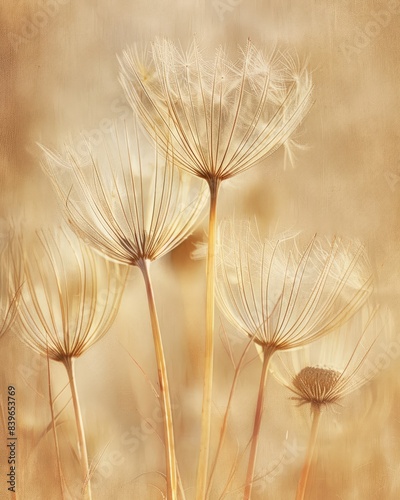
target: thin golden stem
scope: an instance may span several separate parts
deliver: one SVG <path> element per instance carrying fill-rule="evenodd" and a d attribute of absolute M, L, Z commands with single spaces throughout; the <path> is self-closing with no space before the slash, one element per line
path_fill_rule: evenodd
<path fill-rule="evenodd" d="M 264 347 L 264 356 L 260 380 L 257 403 L 251 442 L 251 446 L 248 465 L 243 500 L 249 500 L 251 497 L 256 459 L 259 437 L 262 419 L 266 383 L 269 369 L 270 361 L 275 350 L 268 347 Z"/>
<path fill-rule="evenodd" d="M 182 480 L 178 465 L 177 463 L 177 477 L 179 492 L 182 500 L 186 500 L 185 491 L 184 489 Z"/>
<path fill-rule="evenodd" d="M 209 224 L 208 245 L 206 285 L 206 330 L 205 353 L 205 360 L 201 426 L 201 436 L 199 458 L 197 472 L 197 477 L 196 500 L 204 500 L 206 493 L 211 429 L 211 413 L 213 374 L 214 342 L 214 326 L 215 304 L 215 266 L 216 232 L 217 204 L 218 191 L 220 182 L 217 178 L 209 182 L 210 192 L 210 203 Z"/>
<path fill-rule="evenodd" d="M 74 358 L 67 358 L 64 362 L 68 377 L 71 393 L 75 416 L 78 438 L 79 451 L 83 480 L 83 498 L 86 500 L 91 500 L 92 496 L 91 493 L 91 489 L 88 458 L 85 435 L 82 417 L 80 407 L 76 385 L 74 363 Z"/>
<path fill-rule="evenodd" d="M 158 377 L 160 389 L 160 394 L 161 406 L 163 417 L 165 446 L 166 460 L 167 496 L 168 500 L 177 500 L 177 473 L 172 411 L 169 386 L 165 358 L 153 291 L 149 270 L 150 262 L 144 259 L 139 265 L 144 278 L 146 289 L 152 329 L 158 373 Z"/>
<path fill-rule="evenodd" d="M 317 438 L 320 419 L 321 414 L 321 410 L 319 406 L 312 406 L 312 414 L 313 412 L 311 432 L 309 440 L 307 452 L 301 475 L 299 480 L 298 485 L 296 496 L 296 500 L 304 500 L 306 488 L 312 460 L 314 453 Z"/>
<path fill-rule="evenodd" d="M 3 441 L 1 442 L 5 442 L 6 434 L 6 424 L 3 406 L 1 398 L 0 399 L 0 414 L 1 422 L 0 435 L 0 439 Z"/>
<path fill-rule="evenodd" d="M 61 466 L 59 445 L 56 426 L 56 419 L 54 409 L 54 403 L 51 384 L 51 377 L 50 360 L 48 355 L 46 356 L 47 368 L 48 390 L 50 408 L 52 425 L 57 463 L 58 469 L 58 473 L 60 482 L 61 494 L 63 500 L 65 496 L 64 493 L 64 483 L 62 471 Z"/>
<path fill-rule="evenodd" d="M 222 449 L 225 438 L 230 410 L 231 405 L 233 397 L 239 377 L 240 371 L 246 355 L 250 347 L 253 343 L 251 339 L 246 346 L 243 352 L 235 369 L 234 377 L 232 383 L 227 405 L 224 416 L 223 422 L 221 426 L 220 435 L 217 450 L 212 464 L 210 476 L 207 489 L 206 498 L 209 498 L 210 493 L 214 476 L 215 475 L 216 467 L 220 453 Z"/>

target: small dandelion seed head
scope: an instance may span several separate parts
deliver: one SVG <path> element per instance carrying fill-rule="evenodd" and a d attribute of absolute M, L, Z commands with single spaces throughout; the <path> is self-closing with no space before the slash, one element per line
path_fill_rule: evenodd
<path fill-rule="evenodd" d="M 302 369 L 293 379 L 292 384 L 298 395 L 296 399 L 300 400 L 300 404 L 310 403 L 310 404 L 318 406 L 330 403 L 335 402 L 338 396 L 335 391 L 337 384 L 341 377 L 341 373 L 335 370 L 326 368 L 310 366 Z"/>
<path fill-rule="evenodd" d="M 18 242 L 17 251 L 21 253 L 24 281 L 19 302 L 18 331 L 20 339 L 34 351 L 53 360 L 63 362 L 69 359 L 79 357 L 107 333 L 116 317 L 126 281 L 128 268 L 106 260 L 82 243 L 68 231 L 64 230 L 53 231 L 41 229 L 29 243 L 21 236 Z"/>
<path fill-rule="evenodd" d="M 393 327 L 392 316 L 387 308 L 380 308 L 370 299 L 355 315 L 333 332 L 316 341 L 306 345 L 301 349 L 279 354 L 272 360 L 271 371 L 279 382 L 292 392 L 292 399 L 299 405 L 311 404 L 311 409 L 334 407 L 334 405 L 347 405 L 346 399 L 354 392 L 358 390 L 379 374 L 378 361 L 396 339 L 396 331 Z"/>

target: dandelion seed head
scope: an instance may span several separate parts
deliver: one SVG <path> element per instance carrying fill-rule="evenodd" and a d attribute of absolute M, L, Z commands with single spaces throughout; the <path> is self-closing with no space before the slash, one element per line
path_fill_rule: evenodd
<path fill-rule="evenodd" d="M 246 334 L 258 345 L 284 351 L 300 347 L 325 335 L 344 323 L 362 306 L 372 291 L 372 272 L 364 255 L 363 247 L 356 244 L 352 250 L 338 238 L 332 242 L 315 236 L 305 246 L 298 237 L 283 235 L 264 240 L 247 224 L 226 222 L 220 226 L 217 256 L 217 298 L 221 311 L 238 330 Z"/>
<path fill-rule="evenodd" d="M 68 231 L 64 230 L 53 231 L 41 230 L 28 245 L 24 238 L 20 238 L 18 247 L 23 264 L 24 283 L 21 289 L 19 323 L 19 334 L 22 341 L 36 352 L 57 361 L 64 362 L 70 358 L 79 357 L 108 332 L 117 314 L 127 275 L 128 268 L 106 260 L 95 253 Z"/>
<path fill-rule="evenodd" d="M 202 215 L 207 199 L 207 193 L 201 181 L 175 168 L 172 158 L 166 159 L 161 156 L 157 146 L 151 148 L 144 144 L 135 124 L 129 122 L 120 127 L 116 122 L 114 131 L 99 145 L 90 147 L 88 154 L 82 155 L 71 145 L 63 152 L 56 153 L 44 148 L 45 156 L 43 167 L 50 177 L 59 196 L 66 219 L 78 236 L 102 254 L 115 261 L 131 265 L 138 265 L 145 260 L 155 260 L 170 251 L 189 235 Z"/>
<path fill-rule="evenodd" d="M 165 39 L 156 39 L 151 47 L 153 73 L 151 81 L 144 81 L 136 47 L 126 50 L 120 60 L 121 68 L 120 79 L 130 103 L 151 135 L 159 141 L 161 147 L 168 155 L 168 147 L 172 144 L 176 164 L 186 171 L 210 182 L 227 179 L 248 169 L 272 153 L 287 140 L 307 113 L 311 105 L 312 84 L 309 76 L 305 70 L 294 71 L 294 62 L 276 52 L 266 55 L 249 41 L 245 47 L 239 50 L 238 60 L 231 60 L 222 46 L 216 50 L 214 58 L 206 58 L 194 40 L 186 51 Z"/>
<path fill-rule="evenodd" d="M 271 370 L 278 381 L 288 388 L 295 395 L 291 397 L 301 405 L 308 403 L 312 405 L 328 405 L 332 403 L 340 403 L 343 398 L 361 387 L 378 374 L 380 370 L 378 361 L 387 348 L 395 339 L 395 331 L 390 311 L 385 308 L 381 309 L 377 306 L 373 306 L 370 299 L 355 315 L 330 334 L 297 350 L 277 355 L 272 362 Z"/>
<path fill-rule="evenodd" d="M 293 379 L 292 383 L 295 390 L 301 403 L 309 403 L 313 405 L 318 406 L 329 403 L 335 402 L 338 396 L 334 390 L 341 376 L 340 372 L 330 369 L 318 367 L 304 367 Z"/>

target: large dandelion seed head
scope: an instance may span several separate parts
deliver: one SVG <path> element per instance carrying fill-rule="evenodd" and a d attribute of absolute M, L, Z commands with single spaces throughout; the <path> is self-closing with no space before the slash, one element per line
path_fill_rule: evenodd
<path fill-rule="evenodd" d="M 134 123 L 116 124 L 114 129 L 105 140 L 96 146 L 87 143 L 87 150 L 82 152 L 70 144 L 59 153 L 45 149 L 44 169 L 49 174 L 61 201 L 66 219 L 74 231 L 86 242 L 108 258 L 130 265 L 139 265 L 146 260 L 152 261 L 164 255 L 178 245 L 191 233 L 198 221 L 207 200 L 207 193 L 200 181 L 174 167 L 174 162 L 171 157 L 166 160 L 160 156 L 157 145 L 153 149 L 143 142 L 144 138 L 138 131 Z"/>
<path fill-rule="evenodd" d="M 121 81 L 130 104 L 140 117 L 147 130 L 157 139 L 166 153 L 172 143 L 176 163 L 185 170 L 212 183 L 226 179 L 248 169 L 275 151 L 289 138 L 310 108 L 312 88 L 311 78 L 306 70 L 295 64 L 295 58 L 276 52 L 267 55 L 248 41 L 246 47 L 240 48 L 237 60 L 231 60 L 223 48 L 217 48 L 214 58 L 206 58 L 195 40 L 186 51 L 165 39 L 156 39 L 149 49 L 140 50 L 136 47 L 126 50 L 121 57 Z"/>
<path fill-rule="evenodd" d="M 346 321 L 361 307 L 372 291 L 372 273 L 362 245 L 355 243 L 346 243 L 337 238 L 331 241 L 315 236 L 304 246 L 298 236 L 283 235 L 279 238 L 264 240 L 246 224 L 237 224 L 227 221 L 220 224 L 217 263 L 217 298 L 221 311 L 237 329 L 251 338 L 261 349 L 265 347 L 283 350 L 297 348 L 317 339 L 338 327 Z"/>

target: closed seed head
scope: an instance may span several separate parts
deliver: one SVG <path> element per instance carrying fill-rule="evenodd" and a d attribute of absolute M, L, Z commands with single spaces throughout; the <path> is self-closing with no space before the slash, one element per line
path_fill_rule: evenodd
<path fill-rule="evenodd" d="M 299 405 L 308 404 L 319 407 L 325 406 L 336 403 L 363 385 L 376 375 L 379 371 L 375 365 L 381 354 L 382 347 L 394 340 L 394 331 L 390 313 L 386 310 L 381 311 L 376 306 L 373 310 L 370 304 L 366 304 L 356 315 L 334 332 L 322 338 L 295 351 L 277 356 L 272 362 L 272 371 L 278 380 L 290 389 L 294 394 L 293 400 L 297 401 Z"/>
<path fill-rule="evenodd" d="M 335 370 L 318 367 L 305 367 L 294 377 L 292 383 L 294 392 L 302 395 L 295 399 L 299 399 L 301 405 L 307 402 L 314 406 L 336 402 L 339 396 L 334 390 L 340 378 L 341 374 Z"/>
<path fill-rule="evenodd" d="M 35 351 L 52 359 L 64 362 L 71 358 L 78 357 L 104 336 L 110 328 L 117 314 L 129 268 L 104 259 L 97 254 L 71 234 L 65 230 L 53 232 L 43 230 L 38 232 L 32 243 L 28 247 L 24 239 L 20 240 L 19 248 L 22 255 L 24 278 L 25 282 L 21 290 L 20 307 L 20 339 Z"/>

